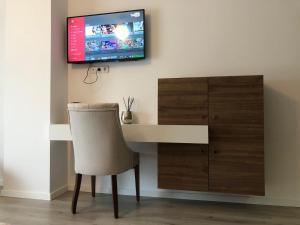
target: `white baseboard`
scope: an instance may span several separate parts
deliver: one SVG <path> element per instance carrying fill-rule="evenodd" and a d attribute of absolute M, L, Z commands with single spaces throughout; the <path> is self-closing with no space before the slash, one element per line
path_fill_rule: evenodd
<path fill-rule="evenodd" d="M 244 196 L 223 194 L 213 193 L 207 193 L 187 191 L 179 191 L 156 189 L 158 190 L 149 190 L 141 189 L 141 196 L 147 197 L 166 198 L 178 199 L 193 200 L 205 201 L 224 202 L 234 203 L 255 204 L 264 205 L 287 206 L 300 207 L 300 199 L 292 199 L 276 198 L 265 196 L 266 197 L 254 196 Z M 10 190 L 5 190 L 5 189 L 1 191 L 1 196 L 11 197 L 32 199 L 45 200 L 50 200 L 54 199 L 69 190 L 73 191 L 74 186 L 70 185 L 68 186 L 66 185 L 61 187 L 50 193 L 38 192 L 29 192 Z M 135 196 L 135 190 L 127 188 L 119 188 L 118 190 L 119 194 L 124 195 L 128 195 Z M 99 190 L 100 193 L 111 194 L 111 187 L 104 187 Z M 90 185 L 81 185 L 81 191 L 86 192 L 92 191 Z"/>
<path fill-rule="evenodd" d="M 52 192 L 51 191 L 50 198 L 52 200 L 58 197 L 68 191 L 68 185 L 65 185 L 61 187 Z"/>
<path fill-rule="evenodd" d="M 206 201 L 219 202 L 236 203 L 251 204 L 264 205 L 283 206 L 300 207 L 300 199 L 292 199 L 276 198 L 265 196 L 245 196 L 225 194 L 200 192 L 186 191 L 165 190 L 161 189 L 153 190 L 149 190 L 141 189 L 141 196 L 145 197 L 166 198 L 188 200 Z M 124 195 L 135 196 L 135 189 L 118 188 L 118 192 L 120 195 Z M 98 193 L 111 194 L 111 187 L 105 187 L 100 190 L 101 191 Z M 86 192 L 90 192 L 92 188 L 88 185 L 81 186 L 81 191 Z M 68 190 L 73 192 L 73 186 L 69 185 Z"/>
<path fill-rule="evenodd" d="M 83 192 L 91 192 L 91 186 L 89 185 L 81 184 L 80 191 Z M 68 185 L 68 191 L 73 191 L 74 189 L 74 185 Z M 99 190 L 95 190 L 97 191 L 97 193 L 101 193 L 106 194 L 105 190 L 104 189 L 102 190 L 101 188 L 100 192 L 98 192 Z"/>
<path fill-rule="evenodd" d="M 196 200 L 204 201 L 223 202 L 233 203 L 254 204 L 263 205 L 284 206 L 289 206 L 300 207 L 300 200 L 296 200 L 275 198 L 264 196 L 245 196 L 225 194 L 213 193 L 207 193 L 203 192 L 201 193 L 197 192 L 181 191 L 163 190 L 159 189 L 154 191 L 152 190 L 141 190 L 141 195 L 144 196 L 154 197 L 167 198 L 177 199 Z M 129 192 L 129 190 L 119 190 L 120 194 L 127 193 L 131 195 L 135 195 L 134 191 Z"/>
<path fill-rule="evenodd" d="M 50 193 L 42 192 L 31 192 L 15 190 L 8 190 L 5 189 L 1 190 L 1 196 L 5 197 L 22 198 L 28 199 L 43 200 L 51 200 L 51 196 Z"/>
<path fill-rule="evenodd" d="M 6 197 L 21 198 L 29 199 L 42 200 L 52 200 L 61 195 L 67 191 L 68 191 L 68 186 L 66 185 L 64 186 L 63 186 L 50 193 L 44 192 L 33 192 L 14 190 L 7 190 L 5 189 L 1 190 L 1 194 L 0 196 Z"/>

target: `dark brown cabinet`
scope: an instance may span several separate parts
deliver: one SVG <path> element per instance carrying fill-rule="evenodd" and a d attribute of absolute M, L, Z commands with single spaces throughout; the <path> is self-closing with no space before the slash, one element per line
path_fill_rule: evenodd
<path fill-rule="evenodd" d="M 253 195 L 264 195 L 264 141 L 263 76 L 234 76 L 230 77 L 188 78 L 160 79 L 158 86 L 158 120 L 160 124 L 209 125 L 209 145 L 171 144 L 158 144 L 158 182 L 159 188 L 184 190 L 205 191 Z"/>
<path fill-rule="evenodd" d="M 158 151 L 158 172 L 159 170 L 158 179 L 158 184 L 159 188 L 168 189 L 188 190 L 195 191 L 208 191 L 208 145 L 186 144 L 159 144 Z"/>
<path fill-rule="evenodd" d="M 209 79 L 209 175 L 209 191 L 243 194 L 264 195 L 264 127 L 263 76 L 244 76 L 242 77 L 214 77 Z"/>
<path fill-rule="evenodd" d="M 208 125 L 208 78 L 178 78 L 176 79 L 160 79 L 158 83 L 158 123 L 166 125 Z M 208 191 L 208 145 L 182 144 L 158 144 L 158 187 L 165 189 L 189 190 L 196 191 Z"/>
<path fill-rule="evenodd" d="M 175 79 L 159 79 L 158 84 L 158 124 L 172 125 L 176 124 L 179 125 L 208 125 L 208 78 L 177 78 Z"/>

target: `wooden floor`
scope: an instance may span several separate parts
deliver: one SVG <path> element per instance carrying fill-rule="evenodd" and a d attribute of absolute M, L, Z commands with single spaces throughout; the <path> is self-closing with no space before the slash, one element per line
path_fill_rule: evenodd
<path fill-rule="evenodd" d="M 236 224 L 257 225 L 300 225 L 300 208 L 264 206 L 206 202 L 178 200 L 150 198 L 142 198 L 140 204 L 137 204 L 134 197 L 122 196 L 119 197 L 120 211 L 120 219 L 116 220 L 113 217 L 113 209 L 110 195 L 99 195 L 94 199 L 87 193 L 80 193 L 78 204 L 78 214 L 72 215 L 70 211 L 71 199 L 71 193 L 67 193 L 53 202 L 43 201 L 8 198 L 0 197 L 0 222 L 16 225 L 81 225 L 85 224 L 94 225 L 109 225 L 113 224 L 128 225 L 202 225 L 232 225 Z"/>

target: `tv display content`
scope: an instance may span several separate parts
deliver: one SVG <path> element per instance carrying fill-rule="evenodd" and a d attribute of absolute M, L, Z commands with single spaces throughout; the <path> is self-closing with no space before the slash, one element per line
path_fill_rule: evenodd
<path fill-rule="evenodd" d="M 144 59 L 145 57 L 145 37 L 144 33 L 145 23 L 145 18 L 144 9 L 136 10 L 120 12 L 101 14 L 84 16 L 72 17 L 67 17 L 68 41 L 68 63 L 88 63 L 108 61 L 124 61 Z"/>

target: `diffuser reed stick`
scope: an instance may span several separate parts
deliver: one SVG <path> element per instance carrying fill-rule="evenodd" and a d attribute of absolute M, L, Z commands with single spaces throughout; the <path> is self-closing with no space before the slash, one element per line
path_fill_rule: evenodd
<path fill-rule="evenodd" d="M 127 112 L 131 111 L 134 100 L 134 98 L 129 96 L 127 99 L 127 102 L 123 96 L 123 100 L 126 110 L 127 111 L 129 111 Z"/>

